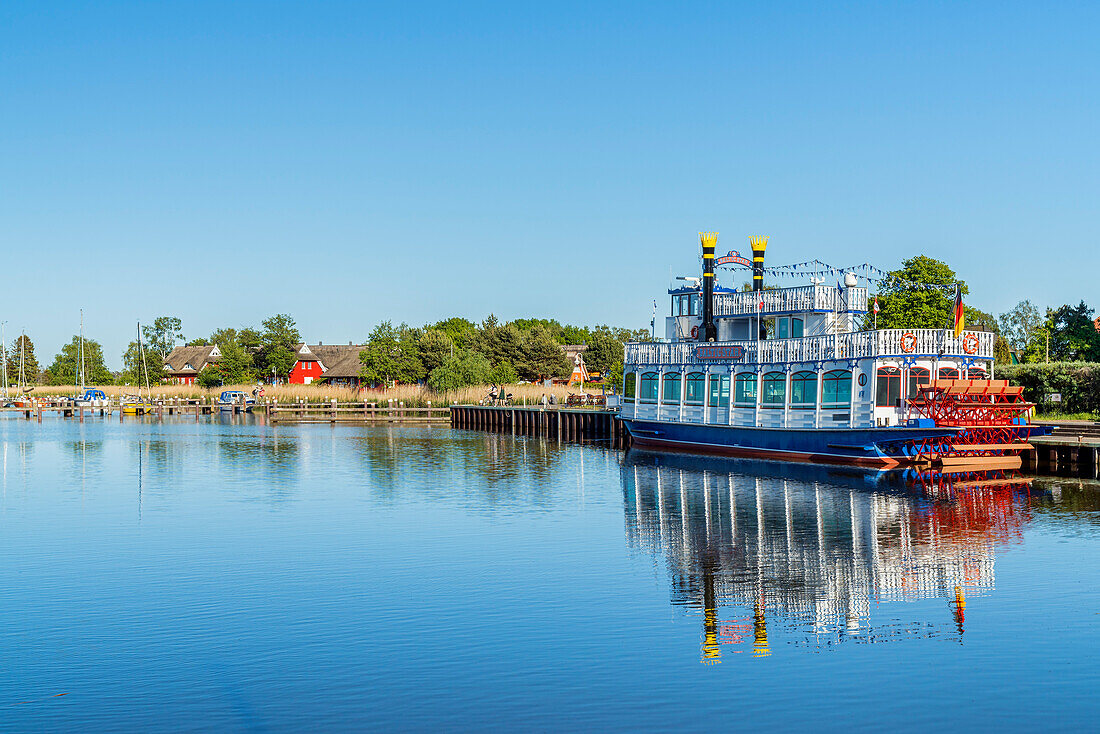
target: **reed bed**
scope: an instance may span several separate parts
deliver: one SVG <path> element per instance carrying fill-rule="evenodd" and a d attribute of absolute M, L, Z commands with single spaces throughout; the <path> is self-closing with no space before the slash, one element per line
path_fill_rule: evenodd
<path fill-rule="evenodd" d="M 414 385 L 402 385 L 389 389 L 366 389 L 360 390 L 323 385 L 265 385 L 263 400 L 284 403 L 327 403 L 334 399 L 340 402 L 370 402 L 387 405 L 392 400 L 395 405 L 402 403 L 407 407 L 426 407 L 429 402 L 434 406 L 457 404 L 477 404 L 488 396 L 489 385 L 472 386 L 443 394 L 437 393 L 425 387 Z M 196 385 L 158 385 L 149 390 L 142 389 L 141 394 L 158 399 L 183 399 L 216 400 L 223 390 L 240 390 L 250 395 L 256 384 L 245 384 L 206 388 Z M 543 394 L 552 395 L 563 404 L 569 394 L 581 392 L 579 388 L 559 386 L 546 387 L 534 384 L 513 384 L 503 386 L 503 392 L 512 394 L 514 403 L 533 405 L 539 403 Z M 70 397 L 79 392 L 77 386 L 37 386 L 29 395 L 36 398 Z M 97 386 L 111 398 L 137 394 L 137 389 L 132 386 Z M 599 390 L 590 386 L 587 391 L 598 394 Z M 17 389 L 11 388 L 8 393 L 13 396 L 17 394 Z"/>

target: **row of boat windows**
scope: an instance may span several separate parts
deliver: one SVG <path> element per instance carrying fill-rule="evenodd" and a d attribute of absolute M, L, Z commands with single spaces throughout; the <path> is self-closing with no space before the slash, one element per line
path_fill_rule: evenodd
<path fill-rule="evenodd" d="M 635 372 L 625 374 L 623 398 L 655 403 L 659 400 L 665 404 L 680 404 L 682 395 L 684 404 L 714 407 L 729 407 L 731 395 L 731 375 L 710 374 L 708 387 L 706 374 L 697 372 L 684 375 L 678 372 L 666 373 L 663 377 L 657 372 L 642 373 L 639 380 Z M 804 371 L 793 373 L 790 379 L 790 393 L 788 402 L 786 373 L 779 371 L 765 373 L 760 380 L 761 402 L 764 406 L 781 407 L 787 404 L 797 408 L 814 408 L 819 400 L 823 406 L 846 405 L 851 401 L 851 372 L 847 370 L 832 370 L 821 375 L 820 396 L 818 392 L 818 376 L 816 372 Z M 900 407 L 902 402 L 903 372 L 897 367 L 882 367 L 876 372 L 875 405 L 882 407 Z M 755 406 L 757 401 L 757 374 L 753 372 L 738 372 L 732 381 L 734 405 Z M 920 385 L 929 384 L 931 372 L 928 368 L 913 367 L 908 370 L 907 398 L 916 397 Z M 937 375 L 939 379 L 959 379 L 962 373 L 956 368 L 939 368 Z M 986 379 L 985 370 L 971 368 L 966 377 L 973 379 Z"/>
<path fill-rule="evenodd" d="M 907 369 L 907 382 L 903 380 L 903 373 L 899 367 L 885 366 L 877 369 L 876 380 L 875 405 L 879 407 L 901 407 L 903 397 L 912 399 L 916 397 L 920 385 L 927 385 L 930 381 L 931 373 L 929 369 L 915 366 Z M 959 369 L 950 367 L 942 367 L 937 370 L 937 379 L 960 379 L 962 375 Z M 966 378 L 971 379 L 987 379 L 988 375 L 982 368 L 968 368 Z M 903 396 L 902 389 L 904 383 L 908 390 Z"/>
<path fill-rule="evenodd" d="M 681 378 L 683 382 L 683 402 L 688 405 L 705 405 L 712 407 L 729 407 L 731 397 L 731 375 L 709 375 L 709 386 L 706 374 L 697 372 L 684 375 L 677 372 L 666 373 L 663 377 L 657 372 L 645 372 L 638 378 L 636 373 L 626 373 L 624 381 L 624 398 L 630 400 L 636 397 L 639 402 L 656 403 L 660 394 L 660 403 L 678 405 L 681 401 Z M 852 372 L 846 370 L 832 370 L 821 375 L 819 396 L 818 373 L 809 371 L 797 372 L 791 375 L 789 405 L 799 408 L 814 408 L 819 398 L 823 406 L 840 406 L 850 404 Z M 761 401 L 764 406 L 781 408 L 787 404 L 787 373 L 775 371 L 764 374 L 760 379 Z M 732 397 L 735 406 L 755 406 L 757 402 L 757 374 L 753 372 L 740 372 L 735 375 L 732 382 Z"/>

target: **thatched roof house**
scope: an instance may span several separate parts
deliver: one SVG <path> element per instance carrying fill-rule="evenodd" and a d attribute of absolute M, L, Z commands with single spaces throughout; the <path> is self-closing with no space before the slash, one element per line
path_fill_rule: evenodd
<path fill-rule="evenodd" d="M 221 355 L 217 345 L 202 345 L 198 346 L 186 346 L 176 347 L 164 360 L 164 371 L 170 383 L 193 385 L 199 373 L 204 369 L 217 362 Z"/>
<path fill-rule="evenodd" d="M 360 351 L 365 350 L 365 345 L 354 344 L 342 345 L 315 345 L 299 344 L 296 349 L 297 361 L 289 376 L 289 382 L 296 384 L 308 384 L 321 379 L 331 381 L 330 377 L 336 377 L 331 371 L 337 367 L 340 377 L 358 377 L 359 367 L 355 366 L 352 374 L 343 374 L 352 370 L 351 361 L 358 365 Z"/>

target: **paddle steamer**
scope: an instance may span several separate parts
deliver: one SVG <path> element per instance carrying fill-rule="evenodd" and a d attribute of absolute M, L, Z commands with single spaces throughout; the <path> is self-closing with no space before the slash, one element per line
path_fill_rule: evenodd
<path fill-rule="evenodd" d="M 716 234 L 702 233 L 703 274 L 669 290 L 670 307 L 663 340 L 626 344 L 621 417 L 636 445 L 756 457 L 888 467 L 912 462 L 955 466 L 1018 467 L 1029 436 L 1046 430 L 1030 424 L 1022 390 L 994 378 L 994 333 L 959 329 L 862 329 L 869 309 L 869 293 L 853 272 L 844 273 L 837 284 L 819 282 L 787 288 L 763 289 L 765 238 L 752 239 L 753 261 L 732 252 L 715 260 Z M 752 267 L 753 291 L 715 287 L 714 262 Z"/>

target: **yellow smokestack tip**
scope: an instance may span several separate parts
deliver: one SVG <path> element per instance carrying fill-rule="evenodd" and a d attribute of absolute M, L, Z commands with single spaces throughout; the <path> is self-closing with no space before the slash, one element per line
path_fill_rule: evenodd
<path fill-rule="evenodd" d="M 716 246 L 718 232 L 700 232 L 699 234 L 701 243 L 704 248 L 710 247 L 712 248 Z"/>
<path fill-rule="evenodd" d="M 750 244 L 754 253 L 763 253 L 766 249 L 769 237 L 750 237 Z"/>

